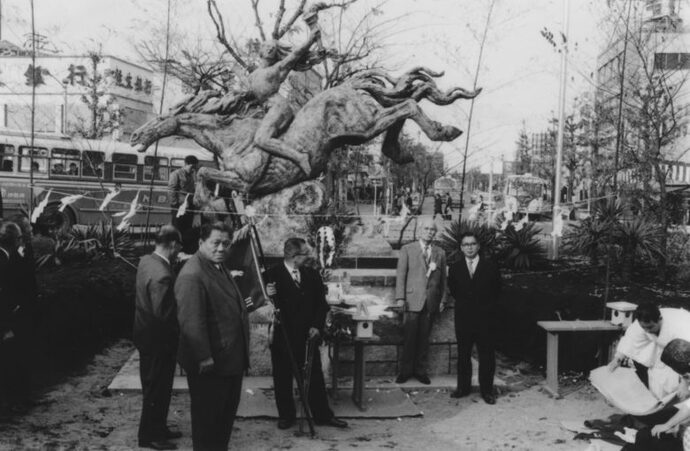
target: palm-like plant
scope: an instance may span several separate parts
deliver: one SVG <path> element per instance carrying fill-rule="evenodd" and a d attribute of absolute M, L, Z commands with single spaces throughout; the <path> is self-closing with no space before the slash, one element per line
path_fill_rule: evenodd
<path fill-rule="evenodd" d="M 639 216 L 630 221 L 623 221 L 619 223 L 615 235 L 615 241 L 620 246 L 621 254 L 621 269 L 622 277 L 627 280 L 631 277 L 635 264 L 636 258 L 647 258 L 651 259 L 663 256 L 663 252 L 661 246 L 662 231 L 660 226 L 644 217 Z"/>
<path fill-rule="evenodd" d="M 503 232 L 503 250 L 502 252 L 506 265 L 515 269 L 529 269 L 542 262 L 545 256 L 545 251 L 537 236 L 543 230 L 534 223 L 527 223 L 519 230 L 515 230 L 514 224 L 510 224 Z"/>
<path fill-rule="evenodd" d="M 580 223 L 569 226 L 564 235 L 563 245 L 565 250 L 575 254 L 579 254 L 588 256 L 593 267 L 598 265 L 601 252 L 605 250 L 610 238 L 612 231 L 611 226 L 608 222 L 598 220 L 592 216 L 581 221 Z"/>
<path fill-rule="evenodd" d="M 443 232 L 439 240 L 439 244 L 444 250 L 447 256 L 449 264 L 453 263 L 461 257 L 460 246 L 461 237 L 464 233 L 471 232 L 476 235 L 480 244 L 483 253 L 493 256 L 498 253 L 500 245 L 498 238 L 497 230 L 495 227 L 482 222 L 463 220 L 459 221 L 455 220 Z"/>

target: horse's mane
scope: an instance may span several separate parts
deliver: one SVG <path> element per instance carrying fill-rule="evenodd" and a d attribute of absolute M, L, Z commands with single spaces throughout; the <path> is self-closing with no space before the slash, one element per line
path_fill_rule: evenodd
<path fill-rule="evenodd" d="M 354 75 L 346 82 L 354 89 L 364 91 L 384 106 L 389 107 L 400 103 L 408 99 L 412 99 L 416 101 L 426 98 L 438 105 L 447 105 L 459 98 L 474 98 L 479 92 L 470 92 L 458 87 L 453 88 L 445 92 L 440 91 L 434 79 L 442 76 L 444 72 L 436 72 L 424 67 L 417 67 L 396 78 L 380 70 L 367 70 Z"/>

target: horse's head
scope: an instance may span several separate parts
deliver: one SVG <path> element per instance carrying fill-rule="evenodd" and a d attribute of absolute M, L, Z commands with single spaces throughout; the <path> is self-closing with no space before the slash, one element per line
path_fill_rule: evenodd
<path fill-rule="evenodd" d="M 143 152 L 152 144 L 162 138 L 176 134 L 179 127 L 177 116 L 166 116 L 164 117 L 158 117 L 149 121 L 136 130 L 132 135 L 130 139 L 130 144 L 139 152 Z"/>

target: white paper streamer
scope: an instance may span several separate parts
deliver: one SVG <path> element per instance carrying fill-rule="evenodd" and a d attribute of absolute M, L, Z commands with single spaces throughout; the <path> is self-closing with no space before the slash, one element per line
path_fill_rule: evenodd
<path fill-rule="evenodd" d="M 39 203 L 33 211 L 32 214 L 30 223 L 35 224 L 38 218 L 40 217 L 48 203 L 50 196 L 52 192 L 52 189 L 50 189 L 43 200 Z"/>
<path fill-rule="evenodd" d="M 117 196 L 120 192 L 121 191 L 117 188 L 114 187 L 109 189 L 109 192 L 105 197 L 102 203 L 99 208 L 99 211 L 104 211 L 106 207 L 111 201 L 113 198 Z"/>
<path fill-rule="evenodd" d="M 60 199 L 61 205 L 59 208 L 59 212 L 63 212 L 66 206 L 73 203 L 82 198 L 84 198 L 84 195 L 78 194 L 80 195 L 72 195 L 64 197 Z"/>

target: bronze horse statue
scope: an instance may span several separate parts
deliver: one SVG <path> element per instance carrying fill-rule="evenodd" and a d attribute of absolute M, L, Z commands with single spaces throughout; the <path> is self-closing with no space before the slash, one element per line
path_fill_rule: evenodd
<path fill-rule="evenodd" d="M 357 145 L 368 141 L 383 133 L 382 152 L 394 161 L 401 164 L 413 161 L 414 156 L 406 154 L 399 147 L 398 136 L 406 119 L 414 120 L 430 139 L 436 141 L 451 141 L 463 133 L 458 128 L 433 121 L 423 111 L 417 102 L 426 99 L 438 105 L 448 105 L 459 99 L 472 99 L 482 90 L 471 92 L 456 87 L 445 92 L 439 90 L 433 78 L 443 75 L 421 67 L 413 69 L 397 79 L 377 71 L 367 71 L 351 78 L 343 84 L 318 93 L 301 108 L 279 138 L 282 143 L 307 154 L 312 171 L 306 175 L 294 161 L 269 154 L 254 144 L 254 134 L 261 120 L 254 115 L 225 115 L 185 112 L 153 119 L 135 131 L 130 142 L 141 153 L 160 138 L 175 135 L 191 138 L 202 147 L 213 153 L 220 163 L 220 169 L 203 167 L 198 170 L 195 200 L 198 205 L 208 204 L 210 197 L 206 182 L 215 182 L 225 187 L 255 196 L 264 196 L 318 177 L 325 169 L 332 151 L 344 145 Z"/>

